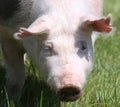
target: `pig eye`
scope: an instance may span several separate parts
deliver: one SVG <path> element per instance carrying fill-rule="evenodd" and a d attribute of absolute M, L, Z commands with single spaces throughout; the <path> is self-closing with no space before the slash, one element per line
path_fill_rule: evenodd
<path fill-rule="evenodd" d="M 87 42 L 83 41 L 79 41 L 76 45 L 77 51 L 78 53 L 85 52 L 87 49 Z"/>
<path fill-rule="evenodd" d="M 54 52 L 53 51 L 53 44 L 51 43 L 45 43 L 43 47 L 43 52 L 45 56 L 52 56 Z"/>
<path fill-rule="evenodd" d="M 82 51 L 86 50 L 87 48 L 87 43 L 83 41 L 80 42 L 80 47 Z"/>

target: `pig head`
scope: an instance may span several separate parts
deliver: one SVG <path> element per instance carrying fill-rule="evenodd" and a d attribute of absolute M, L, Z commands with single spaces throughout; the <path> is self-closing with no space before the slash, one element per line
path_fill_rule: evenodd
<path fill-rule="evenodd" d="M 74 101 L 78 99 L 81 95 L 81 92 L 86 80 L 86 77 L 92 69 L 93 63 L 93 46 L 92 35 L 94 31 L 99 32 L 109 33 L 112 29 L 111 25 L 110 24 L 110 16 L 109 16 L 105 18 L 99 18 L 95 16 L 83 14 L 79 16 L 80 17 L 75 19 L 77 20 L 71 20 L 69 17 L 68 19 L 63 17 L 57 17 L 53 14 L 49 14 L 51 15 L 45 15 L 36 19 L 28 28 L 20 28 L 19 32 L 15 33 L 15 37 L 17 38 L 21 38 L 23 42 L 24 46 L 27 51 L 29 55 L 33 60 L 37 66 L 43 78 L 58 95 L 61 101 Z"/>

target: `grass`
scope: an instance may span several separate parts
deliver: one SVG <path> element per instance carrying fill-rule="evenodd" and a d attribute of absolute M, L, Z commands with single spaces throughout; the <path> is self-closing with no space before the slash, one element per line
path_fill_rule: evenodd
<path fill-rule="evenodd" d="M 15 103 L 18 107 L 120 107 L 120 41 L 119 43 L 120 37 L 120 30 L 119 32 L 120 26 L 120 16 L 119 12 L 120 8 L 119 0 L 110 0 L 112 1 L 105 0 L 105 7 L 104 5 L 105 15 L 106 15 L 110 12 L 112 13 L 113 19 L 113 23 L 116 28 L 116 30 L 114 34 L 114 36 L 111 36 L 107 39 L 102 37 L 97 40 L 95 46 L 95 55 L 94 68 L 92 72 L 89 76 L 87 80 L 87 82 L 83 90 L 83 94 L 81 98 L 75 102 L 71 103 L 60 103 L 57 97 L 54 92 L 52 92 L 48 86 L 41 80 L 34 66 L 32 63 L 28 62 L 26 77 L 26 82 L 24 86 L 23 90 L 20 96 L 21 96 L 21 100 L 18 102 L 9 101 L 5 86 L 5 74 L 4 63 L 1 64 L 0 69 L 0 107 L 15 107 Z M 0 61 L 1 63 L 2 58 L 1 56 Z"/>

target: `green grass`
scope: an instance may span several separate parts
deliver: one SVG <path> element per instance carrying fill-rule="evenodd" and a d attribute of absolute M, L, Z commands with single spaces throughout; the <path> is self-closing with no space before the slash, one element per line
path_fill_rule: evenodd
<path fill-rule="evenodd" d="M 18 101 L 14 102 L 9 100 L 8 97 L 6 90 L 5 83 L 5 73 L 4 66 L 3 68 L 4 63 L 1 64 L 0 69 L 0 107 L 15 107 L 15 103 L 18 107 L 120 107 L 120 41 L 120 30 L 119 32 L 120 26 L 120 13 L 119 15 L 120 9 L 120 5 L 119 0 L 105 0 L 105 7 L 104 5 L 105 15 L 109 14 L 107 13 L 112 13 L 113 19 L 113 24 L 116 28 L 116 30 L 114 34 L 108 38 L 107 39 L 103 37 L 99 38 L 96 42 L 95 47 L 95 55 L 94 68 L 92 72 L 88 77 L 87 82 L 83 90 L 83 94 L 81 98 L 75 102 L 71 103 L 60 103 L 57 97 L 54 92 L 52 92 L 48 86 L 41 80 L 33 65 L 29 62 L 28 63 L 26 77 L 26 82 L 22 92 L 20 101 Z M 0 57 L 0 63 L 2 59 Z"/>

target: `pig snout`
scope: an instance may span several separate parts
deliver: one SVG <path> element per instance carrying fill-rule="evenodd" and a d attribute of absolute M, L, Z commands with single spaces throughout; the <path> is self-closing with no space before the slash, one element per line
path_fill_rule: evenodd
<path fill-rule="evenodd" d="M 56 92 L 60 100 L 66 102 L 76 101 L 80 97 L 82 92 L 82 88 L 85 82 L 85 76 L 81 74 L 83 73 L 76 74 L 78 73 L 72 72 L 74 73 L 63 73 L 60 75 L 56 75 L 52 76 L 50 81 L 48 82 L 51 84 L 49 84 Z"/>
<path fill-rule="evenodd" d="M 81 95 L 81 89 L 79 87 L 72 85 L 68 86 L 64 86 L 63 88 L 59 89 L 58 93 L 57 93 L 60 100 L 63 101 L 67 102 L 70 101 L 74 101 L 78 99 Z"/>

